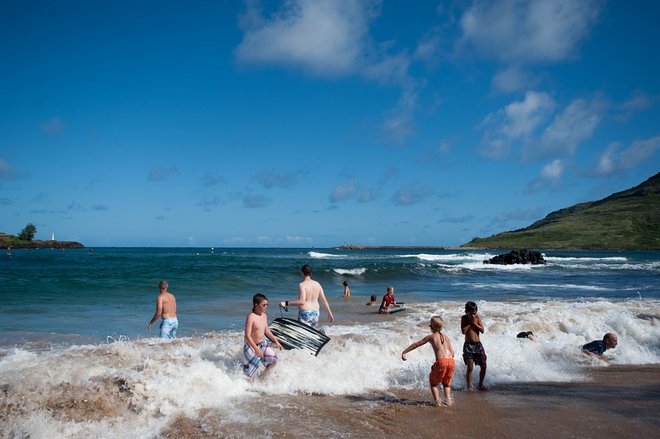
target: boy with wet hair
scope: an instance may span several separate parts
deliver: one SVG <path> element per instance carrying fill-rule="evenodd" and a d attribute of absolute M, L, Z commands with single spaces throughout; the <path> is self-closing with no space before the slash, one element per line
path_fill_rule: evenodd
<path fill-rule="evenodd" d="M 468 301 L 465 306 L 465 314 L 461 319 L 461 330 L 465 337 L 465 341 L 463 347 L 463 358 L 467 367 L 466 376 L 467 389 L 472 389 L 472 372 L 475 364 L 479 365 L 480 368 L 478 390 L 488 390 L 484 385 L 484 381 L 487 365 L 487 357 L 483 345 L 481 344 L 479 334 L 484 332 L 484 325 L 478 313 L 476 302 Z"/>
<path fill-rule="evenodd" d="M 411 351 L 429 342 L 433 348 L 435 356 L 435 362 L 432 367 L 429 379 L 431 390 L 436 406 L 452 405 L 453 401 L 451 394 L 451 382 L 455 368 L 454 353 L 453 347 L 449 338 L 445 335 L 441 333 L 443 326 L 443 322 L 442 318 L 438 316 L 433 316 L 430 321 L 431 334 L 412 344 L 402 352 L 402 360 L 407 361 L 406 354 Z M 442 383 L 445 400 L 444 404 L 440 398 L 439 385 Z"/>
<path fill-rule="evenodd" d="M 274 350 L 269 346 L 267 338 L 273 341 L 281 351 L 282 345 L 272 333 L 268 326 L 266 311 L 268 304 L 268 300 L 266 296 L 258 293 L 253 296 L 253 306 L 252 310 L 246 319 L 243 351 L 245 359 L 244 366 L 244 373 L 247 378 L 251 379 L 257 371 L 262 363 L 268 368 L 277 364 L 278 358 Z"/>

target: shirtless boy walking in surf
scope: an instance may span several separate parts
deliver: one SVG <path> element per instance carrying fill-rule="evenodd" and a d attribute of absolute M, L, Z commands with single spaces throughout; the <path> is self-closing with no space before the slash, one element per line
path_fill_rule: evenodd
<path fill-rule="evenodd" d="M 258 293 L 253 296 L 253 305 L 252 310 L 246 318 L 243 352 L 245 357 L 244 366 L 244 373 L 247 379 L 252 379 L 262 363 L 267 369 L 275 366 L 278 362 L 278 358 L 273 348 L 269 346 L 268 339 L 272 340 L 279 349 L 283 349 L 281 344 L 272 333 L 268 326 L 268 321 L 266 313 L 268 305 L 268 300 L 265 295 Z"/>
<path fill-rule="evenodd" d="M 488 390 L 484 385 L 484 381 L 487 365 L 487 357 L 484 349 L 481 343 L 479 333 L 484 333 L 484 326 L 480 317 L 477 313 L 477 304 L 469 300 L 465 306 L 465 314 L 461 319 L 461 331 L 465 336 L 465 340 L 463 348 L 463 358 L 467 368 L 466 377 L 467 389 L 472 389 L 472 372 L 475 364 L 480 366 L 478 390 Z"/>
<path fill-rule="evenodd" d="M 443 326 L 443 322 L 442 318 L 438 316 L 433 316 L 430 321 L 431 334 L 412 344 L 402 352 L 402 360 L 407 361 L 406 354 L 411 351 L 429 342 L 433 348 L 435 356 L 435 362 L 432 367 L 429 379 L 431 390 L 436 406 L 452 405 L 453 401 L 451 397 L 451 382 L 455 368 L 454 353 L 450 338 L 441 333 Z M 444 393 L 445 400 L 444 404 L 440 398 L 439 385 L 442 384 Z"/>

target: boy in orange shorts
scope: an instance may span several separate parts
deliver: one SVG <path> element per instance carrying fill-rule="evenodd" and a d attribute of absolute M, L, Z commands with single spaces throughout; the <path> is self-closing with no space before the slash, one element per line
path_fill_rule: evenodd
<path fill-rule="evenodd" d="M 453 400 L 451 397 L 451 382 L 455 368 L 454 351 L 450 339 L 445 335 L 441 333 L 443 326 L 443 322 L 442 318 L 438 316 L 433 316 L 430 321 L 431 334 L 412 344 L 402 352 L 402 360 L 406 361 L 406 354 L 411 351 L 429 342 L 433 348 L 436 360 L 432 367 L 429 377 L 431 390 L 436 406 L 453 405 Z M 441 401 L 438 385 L 442 384 L 445 398 L 445 403 Z"/>

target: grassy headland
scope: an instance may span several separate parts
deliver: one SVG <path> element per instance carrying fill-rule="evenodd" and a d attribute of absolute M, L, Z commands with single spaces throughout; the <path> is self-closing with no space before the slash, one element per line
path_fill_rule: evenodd
<path fill-rule="evenodd" d="M 544 218 L 523 229 L 501 233 L 485 238 L 476 238 L 461 247 L 466 248 L 526 248 L 549 249 L 604 249 L 643 250 L 660 249 L 660 172 L 637 186 L 627 190 L 613 194 L 601 200 L 582 203 L 550 213 Z"/>

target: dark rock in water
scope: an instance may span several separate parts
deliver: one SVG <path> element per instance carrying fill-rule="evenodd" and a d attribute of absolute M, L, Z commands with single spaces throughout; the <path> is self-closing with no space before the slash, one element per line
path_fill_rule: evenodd
<path fill-rule="evenodd" d="M 506 254 L 499 255 L 487 260 L 482 261 L 485 264 L 497 264 L 501 265 L 520 264 L 530 264 L 534 265 L 541 264 L 545 264 L 546 262 L 540 252 L 524 250 L 514 250 Z"/>

